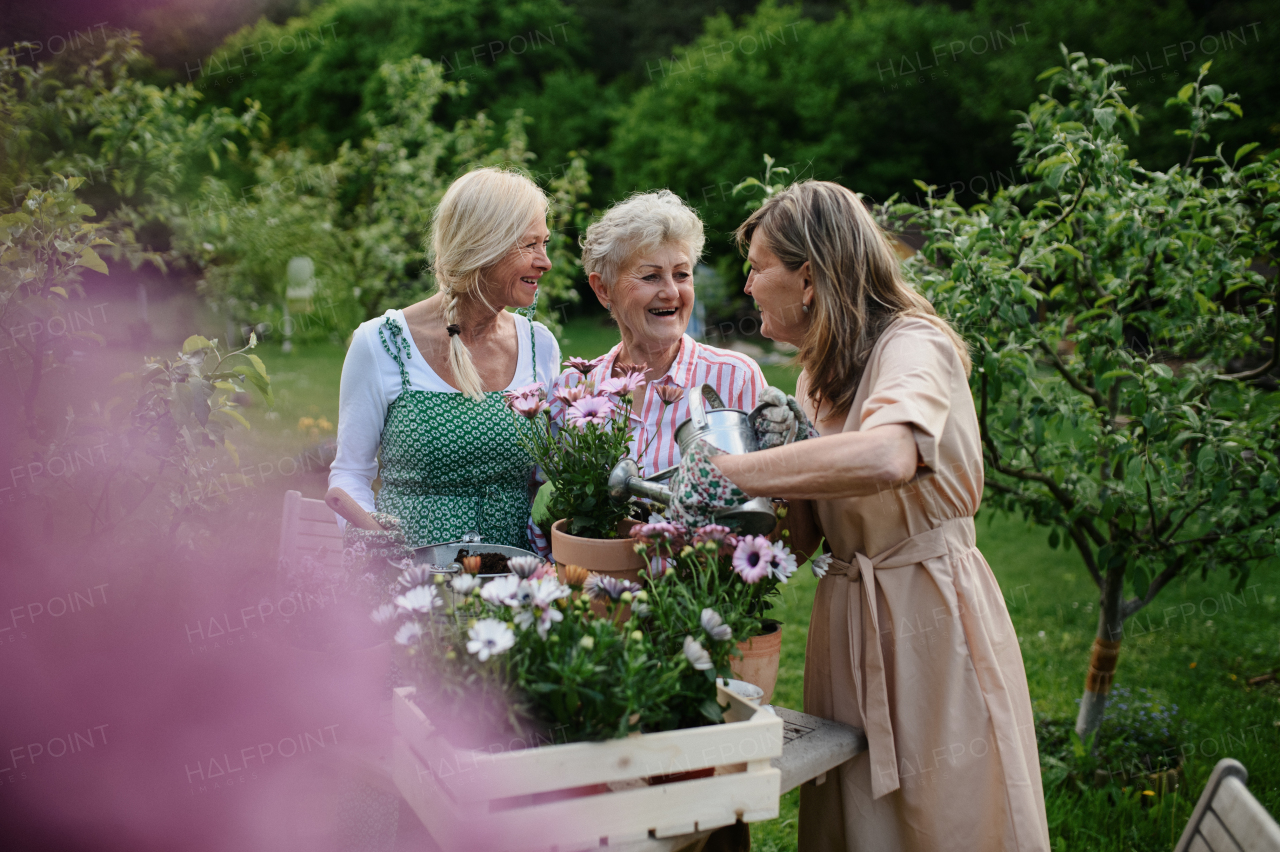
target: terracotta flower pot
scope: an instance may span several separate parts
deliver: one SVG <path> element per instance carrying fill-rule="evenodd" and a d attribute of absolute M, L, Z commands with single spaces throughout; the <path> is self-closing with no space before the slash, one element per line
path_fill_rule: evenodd
<path fill-rule="evenodd" d="M 731 658 L 730 668 L 735 678 L 755 685 L 763 690 L 764 694 L 760 701 L 761 705 L 770 703 L 777 681 L 780 659 L 782 633 L 779 624 L 766 625 L 766 632 L 739 643 L 738 648 L 742 653 L 742 658 Z"/>
<path fill-rule="evenodd" d="M 640 570 L 645 566 L 644 560 L 634 550 L 635 541 L 629 537 L 631 528 L 638 522 L 624 519 L 619 525 L 619 539 L 597 539 L 571 535 L 565 532 L 566 518 L 553 523 L 551 534 L 552 551 L 563 581 L 563 566 L 569 564 L 578 565 L 592 572 L 638 582 Z"/>

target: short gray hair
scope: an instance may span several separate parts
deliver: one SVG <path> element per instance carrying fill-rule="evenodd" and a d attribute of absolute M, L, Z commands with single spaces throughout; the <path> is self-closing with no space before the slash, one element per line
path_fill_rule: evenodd
<path fill-rule="evenodd" d="M 586 274 L 598 273 L 608 287 L 613 285 L 625 263 L 636 254 L 673 243 L 681 245 L 687 252 L 691 264 L 696 264 L 701 256 L 705 240 L 702 223 L 696 212 L 669 189 L 636 194 L 612 207 L 597 221 L 590 226 L 581 242 L 583 267 Z"/>

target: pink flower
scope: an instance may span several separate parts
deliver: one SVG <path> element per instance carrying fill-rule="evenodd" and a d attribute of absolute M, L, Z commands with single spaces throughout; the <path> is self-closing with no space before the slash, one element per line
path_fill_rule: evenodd
<path fill-rule="evenodd" d="M 552 395 L 554 399 L 566 405 L 570 405 L 587 395 L 588 391 L 587 385 L 581 383 L 571 387 L 567 386 L 563 386 L 557 389 Z"/>
<path fill-rule="evenodd" d="M 708 542 L 713 542 L 734 547 L 738 544 L 738 539 L 728 527 L 715 524 L 710 524 L 697 529 L 694 535 L 694 544 L 700 544 Z"/>
<path fill-rule="evenodd" d="M 517 397 L 508 401 L 508 405 L 517 413 L 522 415 L 527 418 L 531 419 L 550 407 L 546 401 L 537 398 Z"/>
<path fill-rule="evenodd" d="M 568 358 L 564 362 L 565 366 L 576 370 L 584 375 L 588 374 L 594 370 L 604 359 L 607 355 L 591 360 L 575 357 Z"/>
<path fill-rule="evenodd" d="M 503 395 L 509 404 L 518 399 L 542 399 L 545 395 L 545 388 L 543 384 L 539 382 L 534 382 L 518 388 L 512 391 L 506 391 Z"/>
<path fill-rule="evenodd" d="M 592 396 L 583 398 L 572 404 L 566 413 L 566 418 L 569 424 L 577 428 L 584 428 L 589 424 L 604 425 L 610 422 L 614 411 L 614 404 L 605 397 Z"/>
<path fill-rule="evenodd" d="M 629 396 L 646 382 L 643 372 L 628 372 L 622 376 L 607 379 L 600 383 L 600 392 L 620 397 Z"/>
<path fill-rule="evenodd" d="M 674 403 L 684 395 L 684 389 L 671 384 L 657 384 L 650 387 L 663 402 L 664 406 Z"/>
<path fill-rule="evenodd" d="M 744 536 L 740 540 L 735 550 L 732 561 L 733 570 L 748 584 L 754 584 L 769 575 L 773 565 L 774 552 L 771 544 L 765 536 Z"/>
<path fill-rule="evenodd" d="M 647 543 L 664 542 L 678 542 L 683 540 L 687 533 L 683 525 L 669 522 L 660 522 L 637 525 L 632 529 L 631 536 Z"/>

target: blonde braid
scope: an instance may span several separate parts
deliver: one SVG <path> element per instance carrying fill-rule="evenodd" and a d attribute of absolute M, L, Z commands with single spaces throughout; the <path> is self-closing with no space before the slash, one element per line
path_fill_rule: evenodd
<path fill-rule="evenodd" d="M 450 334 L 449 339 L 449 363 L 456 385 L 465 396 L 475 401 L 483 401 L 484 397 L 483 384 L 470 352 L 459 335 Z M 453 325 L 457 322 L 457 307 L 458 297 L 453 287 L 442 281 L 441 288 L 443 299 L 443 310 L 446 326 Z"/>

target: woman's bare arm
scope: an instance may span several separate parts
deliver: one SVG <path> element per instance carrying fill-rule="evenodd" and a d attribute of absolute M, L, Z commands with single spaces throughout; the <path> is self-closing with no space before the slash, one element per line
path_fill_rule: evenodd
<path fill-rule="evenodd" d="M 887 424 L 862 432 L 845 432 L 742 455 L 720 455 L 713 459 L 724 474 L 748 495 L 791 499 L 834 499 L 870 495 L 907 481 L 916 475 L 918 454 L 911 425 Z"/>

